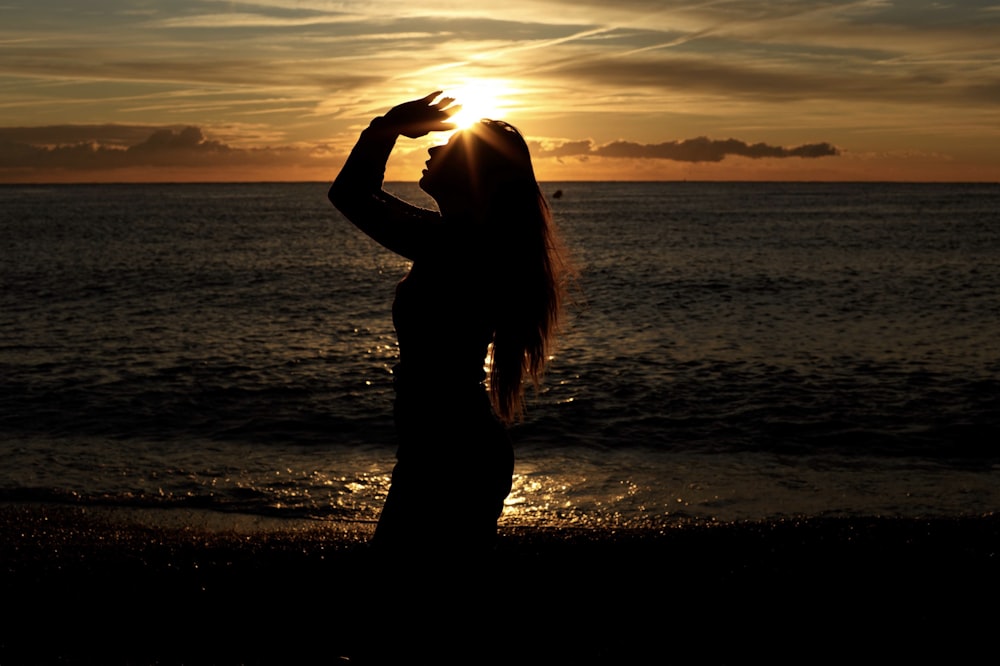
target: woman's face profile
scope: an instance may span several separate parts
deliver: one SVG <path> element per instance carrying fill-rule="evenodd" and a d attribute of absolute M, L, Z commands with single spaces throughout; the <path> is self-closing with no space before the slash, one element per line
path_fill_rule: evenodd
<path fill-rule="evenodd" d="M 470 182 L 470 166 L 468 156 L 469 141 L 463 132 L 456 132 L 446 144 L 434 146 L 428 150 L 429 158 L 426 162 L 426 166 L 419 184 L 422 189 L 435 198 L 449 190 L 465 186 Z"/>

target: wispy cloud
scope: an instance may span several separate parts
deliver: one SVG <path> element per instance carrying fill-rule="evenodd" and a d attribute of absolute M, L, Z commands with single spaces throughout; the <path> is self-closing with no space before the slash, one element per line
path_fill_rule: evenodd
<path fill-rule="evenodd" d="M 179 17 L 157 19 L 150 22 L 149 28 L 224 28 L 231 29 L 250 28 L 254 29 L 265 28 L 297 28 L 309 26 L 361 23 L 363 16 L 348 14 L 317 14 L 293 16 L 280 16 L 258 13 L 220 13 L 218 14 L 197 14 Z"/>

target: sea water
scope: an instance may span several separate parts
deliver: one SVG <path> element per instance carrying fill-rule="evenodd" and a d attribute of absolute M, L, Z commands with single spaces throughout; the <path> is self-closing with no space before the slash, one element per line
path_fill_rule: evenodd
<path fill-rule="evenodd" d="M 530 392 L 526 420 L 512 429 L 518 463 L 502 524 L 602 528 L 667 526 L 686 521 L 780 520 L 802 516 L 960 516 L 995 512 L 1000 503 L 1000 186 L 989 184 L 655 183 L 544 183 L 579 280 L 543 387 Z M 325 183 L 0 186 L 0 500 L 216 511 L 222 514 L 369 523 L 377 518 L 393 462 L 391 370 L 397 351 L 389 310 L 394 288 L 409 264 L 366 238 L 327 202 Z M 433 204 L 410 184 L 390 183 L 386 189 L 427 207 Z M 426 506 L 428 521 L 447 522 L 449 506 Z M 450 419 L 449 404 L 440 404 L 440 419 Z"/>

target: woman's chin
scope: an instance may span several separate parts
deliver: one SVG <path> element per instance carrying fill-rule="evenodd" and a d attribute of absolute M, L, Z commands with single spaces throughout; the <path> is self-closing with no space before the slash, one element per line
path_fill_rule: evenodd
<path fill-rule="evenodd" d="M 432 190 L 434 189 L 432 177 L 431 179 L 426 169 L 422 171 L 422 175 L 418 182 L 418 186 L 425 192 L 433 196 Z"/>

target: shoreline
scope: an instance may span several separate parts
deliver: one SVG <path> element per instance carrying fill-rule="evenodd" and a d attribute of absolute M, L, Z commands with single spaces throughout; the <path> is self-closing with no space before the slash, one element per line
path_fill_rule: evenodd
<path fill-rule="evenodd" d="M 269 521 L 239 530 L 218 529 L 219 525 L 140 524 L 124 513 L 51 505 L 0 504 L 0 596 L 12 614 L 0 638 L 1 664 L 262 664 L 337 663 L 340 656 L 358 653 L 358 642 L 394 641 L 414 617 L 449 617 L 441 595 L 450 576 L 464 585 L 477 580 L 470 615 L 488 619 L 477 657 L 465 663 L 627 664 L 688 658 L 719 665 L 761 656 L 773 663 L 821 663 L 827 655 L 926 656 L 937 651 L 953 662 L 992 643 L 996 623 L 995 598 L 1000 589 L 1000 515 L 918 519 L 821 519 L 687 526 L 658 530 L 502 528 L 487 581 L 467 571 L 436 572 L 429 563 L 413 563 L 428 599 L 414 595 L 400 567 L 373 566 L 364 545 L 368 527 L 301 524 L 283 530 Z M 408 636 L 417 662 L 447 663 L 448 647 L 464 643 L 472 633 L 434 630 Z"/>

